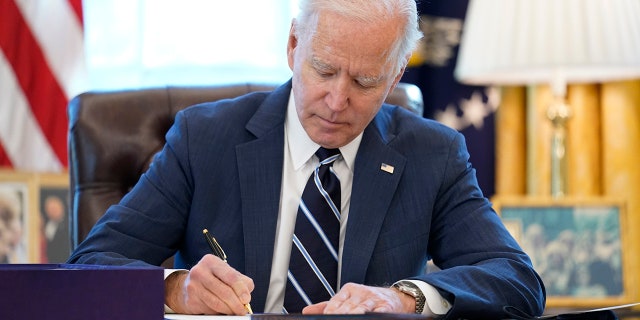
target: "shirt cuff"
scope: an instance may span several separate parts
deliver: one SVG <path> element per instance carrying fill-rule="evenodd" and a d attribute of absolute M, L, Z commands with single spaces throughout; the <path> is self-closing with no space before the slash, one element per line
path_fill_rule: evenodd
<path fill-rule="evenodd" d="M 432 316 L 441 316 L 446 314 L 452 307 L 449 301 L 443 298 L 435 287 L 423 281 L 413 280 L 404 280 L 414 283 L 423 293 L 425 297 L 426 301 L 424 309 L 422 313 L 423 315 Z"/>

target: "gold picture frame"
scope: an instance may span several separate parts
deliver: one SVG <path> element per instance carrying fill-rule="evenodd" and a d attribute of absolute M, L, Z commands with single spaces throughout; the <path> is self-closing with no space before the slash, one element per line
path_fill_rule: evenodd
<path fill-rule="evenodd" d="M 40 239 L 38 230 L 40 223 L 38 216 L 33 214 L 36 203 L 36 184 L 34 175 L 30 173 L 18 172 L 7 169 L 0 169 L 0 263 L 35 263 L 39 262 L 39 243 Z"/>
<path fill-rule="evenodd" d="M 532 259 L 534 267 L 541 277 L 547 290 L 547 308 L 600 307 L 632 303 L 636 280 L 636 272 L 630 269 L 629 248 L 627 228 L 628 224 L 625 202 L 619 199 L 594 197 L 590 198 L 523 197 L 494 197 L 492 201 L 495 209 L 512 235 Z"/>
<path fill-rule="evenodd" d="M 41 239 L 39 249 L 41 253 L 39 263 L 65 263 L 71 252 L 71 248 L 69 218 L 70 199 L 69 184 L 69 176 L 67 172 L 61 173 L 39 173 L 35 174 L 36 178 L 37 192 L 37 214 L 41 222 L 39 230 Z"/>

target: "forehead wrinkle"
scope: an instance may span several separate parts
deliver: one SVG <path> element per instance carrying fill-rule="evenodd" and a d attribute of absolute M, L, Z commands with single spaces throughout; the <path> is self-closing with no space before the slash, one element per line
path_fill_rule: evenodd
<path fill-rule="evenodd" d="M 338 71 L 344 70 L 353 78 L 365 81 L 384 81 L 388 62 L 389 49 L 377 47 L 366 49 L 355 47 L 351 41 L 344 39 L 350 37 L 351 33 L 356 29 L 361 28 L 361 23 L 355 22 L 346 25 L 340 24 L 340 14 L 333 12 L 322 12 L 318 14 L 327 18 L 318 20 L 313 32 L 309 37 L 307 43 L 313 66 L 317 68 L 324 68 L 321 70 Z"/>

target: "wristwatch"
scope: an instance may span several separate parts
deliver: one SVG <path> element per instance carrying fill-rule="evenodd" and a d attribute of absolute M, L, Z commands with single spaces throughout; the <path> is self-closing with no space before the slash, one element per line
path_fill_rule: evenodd
<path fill-rule="evenodd" d="M 407 281 L 399 281 L 395 283 L 394 282 L 393 287 L 401 292 L 409 295 L 415 298 L 415 314 L 422 314 L 426 301 L 426 299 L 422 291 L 413 282 Z"/>

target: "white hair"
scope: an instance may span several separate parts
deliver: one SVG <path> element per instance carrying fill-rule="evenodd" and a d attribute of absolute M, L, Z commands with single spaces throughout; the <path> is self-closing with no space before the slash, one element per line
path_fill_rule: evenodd
<path fill-rule="evenodd" d="M 397 39 L 390 49 L 388 57 L 389 61 L 394 63 L 394 73 L 399 72 L 407 63 L 407 57 L 413 52 L 423 35 L 419 28 L 416 4 L 416 0 L 299 0 L 300 11 L 296 19 L 296 36 L 300 42 L 304 42 L 310 39 L 312 33 L 317 25 L 319 13 L 324 10 L 334 12 L 346 17 L 362 21 L 376 23 L 382 20 L 398 16 L 404 18 L 404 28 L 402 32 L 402 36 Z"/>

